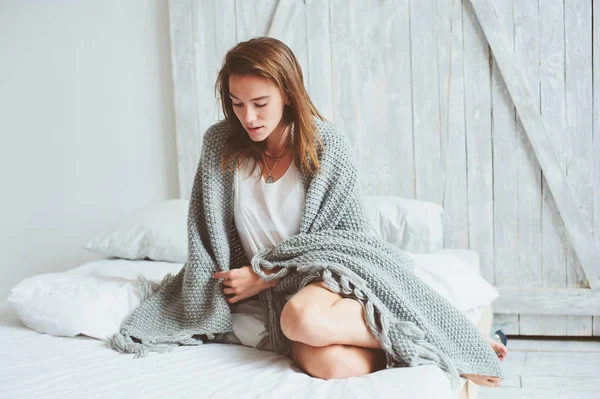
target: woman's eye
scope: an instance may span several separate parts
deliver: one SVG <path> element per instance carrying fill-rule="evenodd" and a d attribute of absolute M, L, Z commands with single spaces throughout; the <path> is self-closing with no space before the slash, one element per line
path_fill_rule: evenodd
<path fill-rule="evenodd" d="M 267 105 L 267 103 L 263 103 L 265 104 L 256 104 L 256 106 L 261 108 Z"/>

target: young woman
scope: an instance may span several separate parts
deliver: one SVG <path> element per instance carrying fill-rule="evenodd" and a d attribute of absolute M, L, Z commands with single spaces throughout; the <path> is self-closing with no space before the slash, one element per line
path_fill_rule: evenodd
<path fill-rule="evenodd" d="M 292 52 L 284 43 L 272 38 L 262 37 L 240 43 L 228 52 L 216 83 L 225 117 L 233 130 L 222 152 L 222 168 L 232 160 L 236 160 L 234 218 L 236 227 L 248 259 L 252 259 L 262 248 L 275 246 L 281 241 L 298 233 L 305 194 L 299 171 L 313 175 L 319 171 L 318 148 L 322 145 L 315 120 L 325 121 L 310 99 L 304 87 L 301 68 Z M 300 369 L 313 376 L 324 379 L 359 376 L 385 368 L 385 356 L 378 341 L 366 325 L 361 304 L 354 299 L 346 298 L 327 289 L 322 281 L 308 285 L 289 298 L 281 314 L 281 330 L 292 342 L 292 357 Z M 213 278 L 223 280 L 223 290 L 231 304 L 244 303 L 266 288 L 276 285 L 277 279 L 267 283 L 248 266 L 214 274 Z M 489 386 L 499 385 L 500 379 L 477 375 L 463 375 L 478 384 Z M 502 361 L 507 353 L 506 346 L 486 338 Z"/>

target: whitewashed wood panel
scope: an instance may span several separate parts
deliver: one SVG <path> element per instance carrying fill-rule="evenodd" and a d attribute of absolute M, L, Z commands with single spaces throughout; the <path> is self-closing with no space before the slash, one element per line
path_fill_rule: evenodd
<path fill-rule="evenodd" d="M 200 155 L 201 139 L 199 123 L 199 100 L 207 101 L 203 98 L 198 96 L 196 89 L 196 60 L 194 54 L 194 36 L 192 5 L 193 0 L 169 2 L 170 23 L 170 31 L 172 54 L 174 97 L 174 101 L 177 112 L 175 116 L 180 194 L 184 198 L 189 198 L 197 164 Z"/>
<path fill-rule="evenodd" d="M 268 35 L 282 41 L 292 50 L 298 61 L 302 69 L 305 86 L 306 87 L 306 81 L 309 74 L 308 62 L 307 29 L 307 14 L 306 5 L 303 1 L 291 0 L 279 0 L 275 10 L 269 23 Z M 266 14 L 270 10 L 264 10 Z"/>
<path fill-rule="evenodd" d="M 516 116 L 515 109 L 497 64 L 492 58 L 492 133 L 493 139 L 492 143 L 493 161 L 494 165 L 505 165 L 501 168 L 497 167 L 493 168 L 494 186 L 494 198 L 502 198 L 502 201 L 494 201 L 494 248 L 503 249 L 494 251 L 494 282 L 496 286 L 513 286 L 519 284 L 519 273 L 515 272 L 519 266 L 518 219 L 519 214 L 517 183 L 518 174 Z M 513 9 L 513 0 L 507 0 L 496 4 L 497 11 L 514 47 Z M 519 335 L 519 318 L 517 314 L 498 314 L 495 318 L 496 327 L 501 329 L 507 334 Z"/>
<path fill-rule="evenodd" d="M 415 184 L 413 126 L 411 77 L 412 73 L 411 62 L 409 0 L 382 1 L 382 13 L 385 17 L 384 23 L 377 23 L 383 31 L 382 39 L 384 65 L 383 70 L 385 77 L 385 90 L 377 95 L 381 98 L 379 105 L 383 107 L 386 124 L 376 133 L 378 137 L 385 137 L 379 144 L 378 153 L 383 154 L 384 162 L 380 161 L 380 167 L 387 168 L 390 181 L 386 182 L 386 190 L 381 194 L 396 195 L 412 199 L 416 199 Z"/>
<path fill-rule="evenodd" d="M 444 208 L 444 240 L 445 246 L 453 248 L 468 248 L 468 208 L 464 205 L 467 197 L 467 167 L 465 125 L 464 90 L 464 76 L 462 3 L 452 0 L 437 0 L 437 31 L 440 117 L 439 127 L 441 138 L 442 191 L 442 204 Z"/>
<path fill-rule="evenodd" d="M 594 105 L 593 116 L 593 130 L 594 144 L 593 154 L 600 154 L 600 29 L 593 29 L 593 54 L 594 76 L 593 80 L 594 84 L 593 91 Z M 594 213 L 593 217 L 594 229 L 593 228 L 596 246 L 600 251 L 600 156 L 594 156 L 594 187 L 593 191 L 594 205 Z M 600 336 L 600 317 L 593 317 L 593 336 Z M 600 24 L 600 7 L 593 7 L 593 26 Z"/>
<path fill-rule="evenodd" d="M 392 94 L 398 86 L 394 75 L 401 73 L 387 56 L 393 55 L 397 58 L 396 44 L 401 37 L 390 34 L 388 24 L 362 23 L 360 21 L 382 21 L 389 17 L 387 13 L 393 10 L 388 8 L 389 3 L 378 0 L 365 0 L 360 14 L 353 14 L 355 27 L 354 58 L 360 61 L 356 65 L 358 94 L 357 103 L 360 115 L 357 121 L 358 134 L 358 160 L 361 167 L 359 173 L 364 193 L 377 192 L 383 195 L 403 195 L 403 189 L 408 186 L 413 186 L 413 180 L 412 147 L 412 135 L 403 134 L 412 130 L 400 130 L 401 126 L 395 127 L 400 110 L 411 104 L 409 96 L 389 99 L 381 94 L 390 89 Z M 399 159 L 410 154 L 409 160 Z M 395 130 L 397 134 L 391 134 L 390 129 Z M 404 184 L 395 184 L 403 180 Z M 400 5 L 406 4 L 400 1 Z M 407 140 L 407 135 L 411 140 Z"/>
<path fill-rule="evenodd" d="M 266 36 L 269 30 L 276 9 L 278 4 L 278 0 L 236 0 L 235 5 L 235 11 L 236 21 L 235 28 L 237 29 L 236 33 L 238 42 L 245 41 L 257 36 Z"/>
<path fill-rule="evenodd" d="M 517 202 L 518 238 L 517 264 L 518 286 L 529 287 L 540 287 L 543 283 L 541 254 L 541 214 L 539 210 L 541 201 L 541 169 L 519 116 L 517 115 L 516 155 L 517 175 Z M 538 4 L 528 0 L 514 0 L 514 53 L 521 58 L 522 70 L 533 91 L 535 105 L 539 110 L 539 25 Z M 525 335 L 537 335 L 542 329 L 542 317 L 534 315 L 520 315 L 520 334 Z"/>
<path fill-rule="evenodd" d="M 434 1 L 411 1 L 409 5 L 410 11 L 410 23 L 412 79 L 413 129 L 415 165 L 416 199 L 441 203 L 442 199 L 442 176 L 441 153 L 439 91 L 438 76 L 437 40 L 436 23 L 436 5 Z"/>
<path fill-rule="evenodd" d="M 565 68 L 564 17 L 563 0 L 549 0 L 545 6 L 539 9 L 540 39 L 540 90 L 541 112 L 548 128 L 548 137 L 556 151 L 562 169 L 565 169 L 564 141 L 565 131 L 565 85 L 564 72 Z M 566 287 L 566 251 L 569 244 L 564 226 L 549 188 L 544 178 L 542 185 L 542 244 L 543 272 L 542 281 L 544 287 Z M 541 335 L 566 335 L 567 325 L 566 316 L 543 316 Z"/>
<path fill-rule="evenodd" d="M 221 22 L 214 25 L 215 55 L 219 70 L 223 64 L 226 53 L 237 44 L 237 33 L 235 27 L 233 30 L 231 27 L 236 25 L 235 0 L 213 0 L 214 19 Z M 215 95 L 215 100 L 218 110 L 217 121 L 224 118 L 220 102 L 217 98 L 218 94 Z M 215 72 L 215 77 L 212 81 L 212 85 L 214 86 L 218 71 Z M 211 84 L 210 77 L 207 78 Z M 213 97 L 206 100 L 210 101 Z"/>
<path fill-rule="evenodd" d="M 226 51 L 242 40 L 271 33 L 292 48 L 302 66 L 307 89 L 317 107 L 349 137 L 354 148 L 364 192 L 431 200 L 443 204 L 445 247 L 474 249 L 479 253 L 483 277 L 499 286 L 567 287 L 567 251 L 571 251 L 569 267 L 575 266 L 569 277 L 572 287 L 584 285 L 560 215 L 520 122 L 516 122 L 515 111 L 499 68 L 490 55 L 489 47 L 469 1 L 443 0 L 228 0 L 188 1 L 170 0 L 172 53 L 181 197 L 188 198 L 199 157 L 201 139 L 207 127 L 222 116 L 214 95 L 214 81 Z M 528 83 L 534 88 L 537 106 L 545 120 L 553 150 L 557 152 L 560 163 L 585 210 L 589 228 L 596 232 L 595 243 L 599 243 L 600 205 L 600 160 L 590 155 L 600 151 L 598 105 L 591 100 L 598 95 L 598 66 L 592 71 L 592 46 L 598 49 L 598 29 L 591 33 L 591 2 L 573 0 L 540 2 L 513 0 L 494 3 L 508 32 L 515 52 L 524 62 Z M 567 334 L 567 317 L 499 314 L 494 321 L 508 333 Z M 569 320 L 569 334 L 600 334 L 600 328 L 590 318 Z"/>
<path fill-rule="evenodd" d="M 466 2 L 463 11 L 464 58 L 465 94 L 465 116 L 467 151 L 468 210 L 469 216 L 469 243 L 471 248 L 476 248 L 480 256 L 481 262 L 481 274 L 488 282 L 493 282 L 494 276 L 493 217 L 493 186 L 492 163 L 491 126 L 491 101 L 490 97 L 491 87 L 489 46 L 479 25 L 471 3 Z"/>
<path fill-rule="evenodd" d="M 561 169 L 554 149 L 547 138 L 547 129 L 538 108 L 534 105 L 537 101 L 523 72 L 522 63 L 517 55 L 510 52 L 510 44 L 497 15 L 492 0 L 472 0 L 473 4 L 477 4 L 477 13 L 485 28 L 486 36 L 493 46 L 495 54 L 517 110 L 532 144 L 539 162 L 545 172 L 545 176 L 557 204 L 573 245 L 581 261 L 591 288 L 600 289 L 600 256 L 592 240 L 592 234 L 585 220 L 580 208 L 579 202 L 569 186 L 565 172 Z"/>
<path fill-rule="evenodd" d="M 305 71 L 305 84 L 312 101 L 317 108 L 325 118 L 331 121 L 334 121 L 333 100 L 333 89 L 331 55 L 330 16 L 330 4 L 329 0 L 325 0 L 317 1 L 313 0 L 306 3 L 306 31 L 311 33 L 306 35 L 307 45 L 307 70 Z"/>
<path fill-rule="evenodd" d="M 486 30 L 486 35 L 494 47 L 495 55 L 499 60 L 505 78 L 509 78 L 508 86 L 521 117 L 527 117 L 522 120 L 527 123 L 528 135 L 535 145 L 535 150 L 547 173 L 548 178 L 551 178 L 551 187 L 569 231 L 569 235 L 577 249 L 578 254 L 584 262 L 590 279 L 589 283 L 593 288 L 598 287 L 597 277 L 600 265 L 594 244 L 591 242 L 589 230 L 578 207 L 578 202 L 567 186 L 565 174 L 559 168 L 558 161 L 547 140 L 543 140 L 546 133 L 546 129 L 540 116 L 539 111 L 535 109 L 535 97 L 522 69 L 523 65 L 518 54 L 511 60 L 508 39 L 501 26 L 492 2 L 488 0 L 477 0 L 477 12 Z"/>
<path fill-rule="evenodd" d="M 356 38 L 356 27 L 354 15 L 357 11 L 355 3 L 347 0 L 330 0 L 331 57 L 333 89 L 333 121 L 339 129 L 347 135 L 354 148 L 356 156 L 358 149 L 356 145 L 360 134 L 357 127 L 361 117 L 358 101 L 358 75 L 353 43 Z"/>
<path fill-rule="evenodd" d="M 495 313 L 510 314 L 518 313 L 522 317 L 526 315 L 558 315 L 587 316 L 600 316 L 600 290 L 593 290 L 582 288 L 527 288 L 514 286 L 512 287 L 496 287 L 500 295 L 493 305 L 493 309 Z M 529 334 L 521 333 L 521 335 L 533 335 Z"/>
<path fill-rule="evenodd" d="M 591 220 L 593 213 L 593 147 L 592 136 L 593 132 L 592 79 L 592 2 L 585 0 L 566 0 L 565 5 L 565 37 L 566 59 L 565 68 L 566 90 L 566 126 L 568 142 L 567 149 L 567 180 L 579 204 L 588 228 L 592 226 Z M 567 287 L 589 287 L 580 262 L 572 246 L 569 244 L 567 255 Z M 592 322 L 591 317 L 583 317 L 575 318 L 567 315 L 567 335 L 592 335 Z"/>

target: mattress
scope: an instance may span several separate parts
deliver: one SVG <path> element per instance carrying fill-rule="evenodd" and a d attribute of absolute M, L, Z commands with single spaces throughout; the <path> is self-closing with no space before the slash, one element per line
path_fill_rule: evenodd
<path fill-rule="evenodd" d="M 83 336 L 71 337 L 57 337 L 36 332 L 25 327 L 5 300 L 0 307 L 0 397 L 23 398 L 67 398 L 74 397 L 97 398 L 184 398 L 188 397 L 201 398 L 239 397 L 340 398 L 389 397 L 422 398 L 457 398 L 459 392 L 453 391 L 444 372 L 435 366 L 387 369 L 366 376 L 337 380 L 322 380 L 310 377 L 297 368 L 290 358 L 240 345 L 218 344 L 206 344 L 194 347 L 178 347 L 172 352 L 161 354 L 152 353 L 147 357 L 138 359 L 107 349 L 102 341 Z M 473 267 L 479 267 L 472 252 L 457 251 L 456 255 L 470 262 Z M 477 315 L 471 319 L 477 321 Z"/>

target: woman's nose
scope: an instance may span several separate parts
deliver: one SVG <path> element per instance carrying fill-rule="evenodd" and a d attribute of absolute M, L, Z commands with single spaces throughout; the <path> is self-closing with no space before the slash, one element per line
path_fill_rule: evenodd
<path fill-rule="evenodd" d="M 253 107 L 246 107 L 245 110 L 244 119 L 244 123 L 249 124 L 256 119 L 256 112 L 251 108 Z"/>

